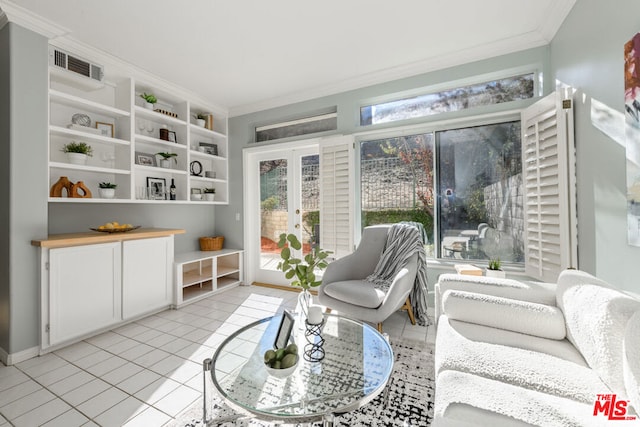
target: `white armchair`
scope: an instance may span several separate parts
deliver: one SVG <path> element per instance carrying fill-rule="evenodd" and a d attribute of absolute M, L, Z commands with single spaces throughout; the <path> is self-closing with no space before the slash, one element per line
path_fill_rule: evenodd
<path fill-rule="evenodd" d="M 334 309 L 347 316 L 376 324 L 379 331 L 382 331 L 382 322 L 400 308 L 407 309 L 411 323 L 415 325 L 415 320 L 409 299 L 416 277 L 418 265 L 418 255 L 414 253 L 405 267 L 396 274 L 388 291 L 385 293 L 375 288 L 373 284 L 365 279 L 374 272 L 383 251 L 391 225 L 376 225 L 365 228 L 359 245 L 355 252 L 329 264 L 323 276 L 322 284 L 318 289 L 318 301 L 329 309 Z"/>

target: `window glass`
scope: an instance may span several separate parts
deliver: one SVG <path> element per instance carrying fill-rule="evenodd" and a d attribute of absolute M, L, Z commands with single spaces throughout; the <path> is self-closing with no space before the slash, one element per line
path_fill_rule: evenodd
<path fill-rule="evenodd" d="M 438 92 L 430 93 L 408 98 L 361 107 L 360 114 L 360 126 L 372 125 L 428 116 L 441 113 L 464 110 L 471 108 L 508 102 L 534 97 L 534 83 L 535 73 L 528 74 L 491 81 L 479 83 Z"/>

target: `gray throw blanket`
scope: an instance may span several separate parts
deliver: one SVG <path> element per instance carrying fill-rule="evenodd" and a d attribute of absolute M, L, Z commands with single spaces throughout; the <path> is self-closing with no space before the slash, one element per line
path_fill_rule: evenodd
<path fill-rule="evenodd" d="M 392 225 L 387 236 L 385 247 L 374 271 L 366 280 L 373 283 L 376 288 L 386 293 L 391 285 L 393 279 L 400 270 L 405 267 L 408 261 L 414 254 L 418 253 L 417 272 L 413 288 L 410 295 L 411 303 L 416 320 L 419 325 L 424 326 L 429 324 L 427 313 L 427 292 L 426 255 L 421 234 L 417 227 L 407 224 L 399 223 Z"/>

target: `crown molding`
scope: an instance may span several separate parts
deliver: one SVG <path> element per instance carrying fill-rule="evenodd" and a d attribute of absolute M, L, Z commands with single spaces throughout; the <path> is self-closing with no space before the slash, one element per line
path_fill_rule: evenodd
<path fill-rule="evenodd" d="M 4 13 L 7 20 L 44 36 L 50 39 L 60 37 L 69 34 L 69 30 L 59 25 L 55 24 L 36 15 L 30 11 L 7 0 L 0 0 L 0 8 Z M 1 22 L 3 18 L 0 18 L 0 27 L 2 26 Z"/>
<path fill-rule="evenodd" d="M 510 38 L 499 40 L 495 42 L 425 59 L 415 62 L 351 78 L 332 84 L 317 87 L 304 91 L 300 91 L 280 97 L 270 99 L 255 103 L 236 106 L 229 108 L 229 116 L 234 117 L 274 108 L 349 91 L 431 72 L 520 51 L 547 45 L 548 41 L 538 32 L 534 31 Z"/>

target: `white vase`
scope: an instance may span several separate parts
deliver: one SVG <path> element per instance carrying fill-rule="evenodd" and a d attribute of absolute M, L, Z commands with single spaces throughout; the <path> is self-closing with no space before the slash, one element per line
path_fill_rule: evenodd
<path fill-rule="evenodd" d="M 171 167 L 171 163 L 170 159 L 161 159 L 160 161 L 160 165 L 162 168 L 166 168 L 170 169 Z"/>
<path fill-rule="evenodd" d="M 215 199 L 215 193 L 204 193 L 204 197 L 206 201 L 214 201 Z"/>
<path fill-rule="evenodd" d="M 106 199 L 113 199 L 115 196 L 115 189 L 113 188 L 99 188 L 100 197 Z"/>
<path fill-rule="evenodd" d="M 202 127 L 204 128 L 206 123 L 207 122 L 203 119 L 197 119 L 196 122 L 197 126 Z"/>
<path fill-rule="evenodd" d="M 145 108 L 150 110 L 154 110 L 154 105 L 155 104 L 151 103 L 145 101 L 144 106 Z"/>
<path fill-rule="evenodd" d="M 298 296 L 298 303 L 297 307 L 298 315 L 298 324 L 299 328 L 304 328 L 308 315 L 308 310 L 312 303 L 312 296 L 308 290 L 302 290 Z"/>
<path fill-rule="evenodd" d="M 504 278 L 506 277 L 506 273 L 502 270 L 494 270 L 486 269 L 486 276 L 489 277 L 500 278 Z"/>
<path fill-rule="evenodd" d="M 65 154 L 67 154 L 67 156 L 68 162 L 72 164 L 81 165 L 85 165 L 87 161 L 87 157 L 89 157 L 85 154 L 79 153 L 70 152 Z"/>

